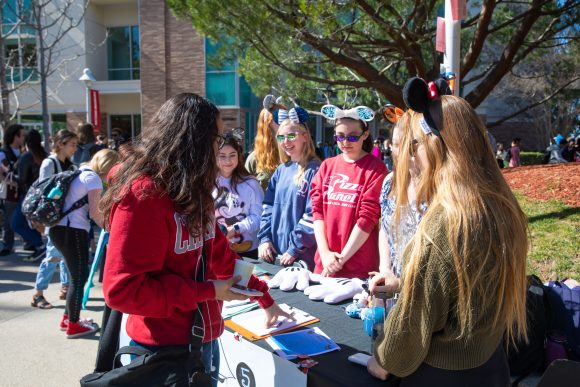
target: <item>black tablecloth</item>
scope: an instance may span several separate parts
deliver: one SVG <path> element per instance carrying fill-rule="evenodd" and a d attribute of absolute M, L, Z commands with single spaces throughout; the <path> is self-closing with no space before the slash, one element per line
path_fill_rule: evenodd
<path fill-rule="evenodd" d="M 355 353 L 362 352 L 370 354 L 371 340 L 363 330 L 363 322 L 359 319 L 354 319 L 347 316 L 341 306 L 350 303 L 350 299 L 339 305 L 330 305 L 323 302 L 312 301 L 300 291 L 284 292 L 278 289 L 271 289 L 270 293 L 278 304 L 287 304 L 298 308 L 320 319 L 320 323 L 312 324 L 307 327 L 317 326 L 322 330 L 341 347 L 341 350 L 312 357 L 319 363 L 308 370 L 308 386 L 395 386 L 395 382 L 381 381 L 371 376 L 364 367 L 347 361 L 348 356 Z M 282 268 L 251 259 L 247 261 L 258 263 L 260 267 L 273 274 Z M 270 351 L 270 346 L 262 339 L 253 343 Z"/>

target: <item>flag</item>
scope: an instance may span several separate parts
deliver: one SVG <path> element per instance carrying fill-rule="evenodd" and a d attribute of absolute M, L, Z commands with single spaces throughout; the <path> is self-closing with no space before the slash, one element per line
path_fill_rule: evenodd
<path fill-rule="evenodd" d="M 445 19 L 441 17 L 437 18 L 436 40 L 436 51 L 438 51 L 444 53 L 445 51 Z"/>

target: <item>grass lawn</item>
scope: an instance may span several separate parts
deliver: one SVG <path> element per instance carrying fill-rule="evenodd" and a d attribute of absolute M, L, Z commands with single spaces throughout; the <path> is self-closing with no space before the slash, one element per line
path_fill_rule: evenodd
<path fill-rule="evenodd" d="M 531 235 L 531 243 L 528 262 L 528 272 L 538 275 L 543 281 L 554 279 L 573 278 L 580 281 L 580 208 L 571 207 L 557 200 L 543 202 L 532 200 L 519 193 L 514 192 L 523 210 L 529 218 L 529 227 Z"/>

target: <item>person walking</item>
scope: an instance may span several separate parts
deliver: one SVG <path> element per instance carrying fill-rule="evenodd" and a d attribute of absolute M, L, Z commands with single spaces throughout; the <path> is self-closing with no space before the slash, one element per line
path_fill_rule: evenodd
<path fill-rule="evenodd" d="M 26 138 L 26 131 L 23 125 L 17 124 L 12 124 L 5 128 L 3 137 L 4 147 L 0 149 L 0 166 L 2 170 L 1 177 L 6 183 L 6 196 L 3 201 L 4 212 L 3 235 L 3 246 L 0 252 L 0 256 L 4 256 L 12 254 L 14 246 L 14 231 L 11 224 L 13 214 L 17 207 L 21 194 L 20 185 L 18 181 L 18 171 L 17 166 Z"/>

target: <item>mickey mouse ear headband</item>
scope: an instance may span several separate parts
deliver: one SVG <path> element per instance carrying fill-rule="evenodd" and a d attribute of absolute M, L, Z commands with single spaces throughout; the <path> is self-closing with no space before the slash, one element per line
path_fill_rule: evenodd
<path fill-rule="evenodd" d="M 224 135 L 224 144 L 220 149 L 224 146 L 230 144 L 234 142 L 241 146 L 244 138 L 245 129 L 241 127 L 236 127 L 225 132 Z"/>
<path fill-rule="evenodd" d="M 368 126 L 368 122 L 372 121 L 374 118 L 374 111 L 366 106 L 359 106 L 347 110 L 343 110 L 333 105 L 324 105 L 321 109 L 321 113 L 326 119 L 334 121 L 338 119 L 345 118 L 349 118 L 362 121 L 365 126 Z"/>
<path fill-rule="evenodd" d="M 282 98 L 281 96 L 276 98 L 272 95 L 266 95 L 264 99 L 263 100 L 263 108 L 271 112 L 277 105 L 282 107 L 283 103 Z"/>
<path fill-rule="evenodd" d="M 400 118 L 404 115 L 404 111 L 396 106 L 391 104 L 387 104 L 382 110 L 383 117 L 393 124 L 397 123 Z"/>
<path fill-rule="evenodd" d="M 433 82 L 428 83 L 421 78 L 413 77 L 407 81 L 403 89 L 403 97 L 406 105 L 410 109 L 423 114 L 423 118 L 420 120 L 420 124 L 425 134 L 434 134 L 440 137 L 440 133 L 429 111 L 429 107 L 431 103 L 442 95 L 450 95 L 451 91 L 446 80 L 440 78 Z"/>
<path fill-rule="evenodd" d="M 282 109 L 278 109 L 273 112 L 273 118 L 275 122 L 280 126 L 284 121 L 289 120 L 294 123 L 299 124 L 304 124 L 309 120 L 309 116 L 308 111 L 298 106 L 289 110 Z"/>

